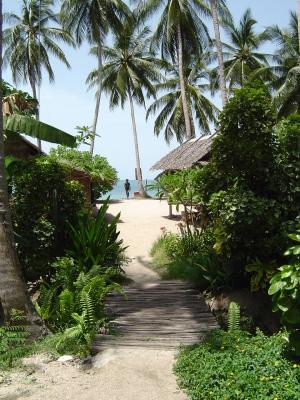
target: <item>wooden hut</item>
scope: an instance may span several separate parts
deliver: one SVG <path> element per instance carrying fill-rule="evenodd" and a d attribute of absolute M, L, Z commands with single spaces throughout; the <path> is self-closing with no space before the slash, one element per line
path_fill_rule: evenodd
<path fill-rule="evenodd" d="M 151 170 L 162 170 L 163 172 L 179 170 L 186 169 L 198 165 L 204 165 L 209 161 L 211 152 L 212 137 L 207 137 L 191 139 L 185 142 L 181 145 L 166 155 L 152 166 Z"/>

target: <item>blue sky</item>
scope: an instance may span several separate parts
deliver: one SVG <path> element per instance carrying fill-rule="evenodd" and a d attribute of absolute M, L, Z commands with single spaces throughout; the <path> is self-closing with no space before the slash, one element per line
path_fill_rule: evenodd
<path fill-rule="evenodd" d="M 86 89 L 85 80 L 88 74 L 95 66 L 95 61 L 89 54 L 89 47 L 85 44 L 79 49 L 63 48 L 72 67 L 70 71 L 53 59 L 52 63 L 56 78 L 55 83 L 50 85 L 45 76 L 41 90 L 41 120 L 75 135 L 75 126 L 91 125 L 94 111 L 94 93 Z M 135 160 L 130 113 L 127 107 L 123 110 L 119 109 L 109 110 L 107 98 L 103 97 L 100 111 L 98 132 L 101 136 L 97 138 L 95 153 L 105 156 L 117 170 L 121 179 L 134 177 Z M 295 8 L 296 0 L 228 0 L 228 4 L 235 19 L 239 19 L 246 8 L 251 7 L 254 16 L 258 22 L 257 29 L 262 29 L 269 25 L 277 24 L 281 26 L 286 26 L 289 18 L 289 11 Z M 145 120 L 145 110 L 137 106 L 136 113 L 143 173 L 144 178 L 153 178 L 156 174 L 149 171 L 150 167 L 159 159 L 177 145 L 174 141 L 169 147 L 164 141 L 162 137 L 158 138 L 153 134 L 153 119 Z M 21 0 L 3 0 L 4 10 L 18 12 L 22 2 Z M 4 71 L 3 78 L 11 82 L 11 77 L 9 69 Z M 46 142 L 43 148 L 47 151 L 50 147 Z M 218 94 L 215 99 L 216 104 L 220 105 Z M 27 89 L 26 86 L 18 85 L 23 89 Z"/>

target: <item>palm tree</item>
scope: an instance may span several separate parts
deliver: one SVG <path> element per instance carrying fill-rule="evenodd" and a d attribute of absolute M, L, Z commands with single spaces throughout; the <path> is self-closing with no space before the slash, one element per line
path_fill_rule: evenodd
<path fill-rule="evenodd" d="M 218 62 L 219 71 L 218 75 L 222 101 L 223 106 L 225 106 L 228 100 L 226 87 L 225 70 L 222 45 L 220 30 L 220 17 L 227 20 L 231 20 L 231 16 L 226 4 L 226 0 L 207 0 L 210 7 L 214 30 L 215 38 L 215 43 Z"/>
<path fill-rule="evenodd" d="M 156 114 L 158 110 L 161 110 L 155 122 L 154 131 L 157 136 L 164 130 L 164 136 L 167 143 L 175 137 L 181 144 L 185 138 L 185 128 L 182 104 L 182 100 L 178 70 L 172 63 L 166 63 L 164 68 L 168 77 L 166 81 L 156 85 L 156 91 L 163 93 L 161 97 L 155 100 L 151 106 L 147 109 L 147 118 L 152 114 Z M 218 110 L 214 105 L 203 93 L 208 89 L 208 85 L 205 81 L 209 80 L 209 73 L 206 66 L 209 61 L 209 54 L 203 54 L 201 58 L 193 62 L 189 66 L 185 66 L 184 74 L 186 85 L 186 94 L 188 106 L 191 117 L 191 123 L 193 134 L 195 131 L 195 123 L 197 123 L 203 134 L 210 134 L 210 123 L 216 123 L 216 118 Z"/>
<path fill-rule="evenodd" d="M 300 57 L 299 30 L 298 16 L 295 12 L 291 12 L 289 27 L 286 29 L 282 29 L 278 26 L 272 26 L 267 29 L 267 33 L 272 41 L 277 44 L 277 47 L 273 58 L 274 62 L 274 65 L 259 69 L 255 75 L 260 77 L 264 80 L 269 82 L 271 87 L 275 90 L 274 102 L 277 107 L 279 118 L 283 117 L 292 113 L 300 113 L 300 67 L 299 63 Z"/>
<path fill-rule="evenodd" d="M 144 89 L 149 96 L 155 96 L 155 89 L 152 83 L 154 81 L 158 81 L 161 77 L 157 67 L 158 63 L 149 52 L 150 41 L 149 36 L 150 30 L 146 27 L 140 30 L 138 25 L 134 19 L 133 19 L 124 24 L 122 31 L 114 34 L 114 43 L 113 47 L 103 47 L 105 62 L 102 69 L 102 88 L 110 97 L 110 107 L 114 108 L 119 105 L 123 108 L 126 102 L 129 101 L 130 106 L 135 148 L 137 176 L 139 191 L 142 196 L 145 196 L 142 180 L 138 138 L 134 107 L 134 101 L 138 104 L 145 106 Z M 91 87 L 97 85 L 99 77 L 97 70 L 91 72 L 87 80 Z M 93 54 L 97 53 L 97 48 L 93 48 Z"/>
<path fill-rule="evenodd" d="M 90 149 L 90 153 L 93 154 L 100 106 L 102 89 L 101 84 L 101 74 L 103 62 L 103 49 L 104 41 L 110 29 L 119 30 L 122 24 L 121 18 L 129 14 L 129 9 L 122 0 L 62 0 L 61 12 L 63 25 L 65 29 L 75 35 L 76 42 L 81 45 L 83 40 L 87 40 L 90 44 L 97 46 L 98 72 L 98 87 L 96 95 L 96 101 L 95 110 L 92 128 L 92 135 Z"/>
<path fill-rule="evenodd" d="M 297 0 L 297 14 L 298 30 L 298 38 L 299 50 L 299 54 L 300 52 L 300 0 Z"/>
<path fill-rule="evenodd" d="M 185 61 L 190 54 L 199 55 L 202 49 L 205 48 L 209 40 L 209 36 L 207 28 L 199 16 L 199 14 L 205 15 L 209 15 L 210 11 L 204 1 L 200 0 L 139 0 L 134 0 L 140 4 L 138 9 L 142 18 L 149 16 L 155 12 L 161 10 L 161 15 L 155 32 L 152 39 L 154 49 L 160 47 L 163 59 L 170 57 L 177 65 L 179 74 L 183 111 L 186 133 L 186 137 L 189 139 L 193 137 L 193 133 L 190 114 L 188 107 L 186 92 L 186 84 L 184 75 Z"/>
<path fill-rule="evenodd" d="M 4 154 L 4 143 L 3 120 L 2 113 L 0 113 L 0 323 L 10 320 L 10 313 L 13 308 L 23 311 L 27 318 L 28 323 L 30 323 L 34 334 L 39 334 L 40 328 L 38 327 L 39 319 L 35 313 L 23 280 L 21 276 L 21 270 L 14 242 L 8 198 L 8 193 L 5 175 Z M 2 54 L 2 0 L 0 0 L 0 54 Z M 0 65 L 0 78 L 2 81 L 2 65 Z M 2 103 L 2 93 L 0 93 L 0 99 Z"/>
<path fill-rule="evenodd" d="M 54 0 L 23 0 L 23 3 L 20 16 L 13 13 L 8 13 L 4 14 L 4 20 L 12 26 L 4 30 L 3 37 L 3 42 L 5 50 L 4 54 L 4 58 L 10 65 L 14 82 L 21 80 L 30 84 L 34 99 L 38 100 L 37 87 L 41 85 L 42 77 L 42 69 L 44 68 L 48 75 L 50 82 L 54 82 L 54 72 L 50 63 L 49 54 L 50 54 L 58 59 L 70 69 L 70 66 L 62 49 L 58 46 L 57 41 L 73 45 L 73 40 L 69 33 L 63 30 L 59 26 L 59 16 L 51 9 L 54 5 Z M 39 113 L 37 107 L 37 119 L 39 119 Z M 54 26 L 50 26 L 51 22 Z"/>
<path fill-rule="evenodd" d="M 251 10 L 247 9 L 243 15 L 238 25 L 229 20 L 223 26 L 231 44 L 223 44 L 224 51 L 223 52 L 225 71 L 225 76 L 229 89 L 243 86 L 249 77 L 255 70 L 268 65 L 268 55 L 260 52 L 259 51 L 260 46 L 270 38 L 266 32 L 257 34 L 254 29 L 257 22 L 251 15 Z M 215 85 L 217 86 L 217 72 L 216 69 L 212 71 L 212 76 L 215 81 Z"/>

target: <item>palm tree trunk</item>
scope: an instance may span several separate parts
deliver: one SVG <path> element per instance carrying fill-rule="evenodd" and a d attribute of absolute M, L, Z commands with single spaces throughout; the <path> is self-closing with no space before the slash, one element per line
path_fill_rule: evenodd
<path fill-rule="evenodd" d="M 185 122 L 186 133 L 186 137 L 188 140 L 194 138 L 195 136 L 193 133 L 191 125 L 191 121 L 188 106 L 186 92 L 185 81 L 184 76 L 183 55 L 183 51 L 182 34 L 180 24 L 178 24 L 177 29 L 178 52 L 178 65 L 179 71 L 180 85 L 182 101 L 184 118 Z"/>
<path fill-rule="evenodd" d="M 131 113 L 133 132 L 135 149 L 136 163 L 137 176 L 138 186 L 139 192 L 141 197 L 145 197 L 146 195 L 143 185 L 142 179 L 141 166 L 140 161 L 139 148 L 137 130 L 135 116 L 133 101 L 131 92 L 129 89 L 129 97 Z"/>
<path fill-rule="evenodd" d="M 97 93 L 95 111 L 94 115 L 94 119 L 92 129 L 92 135 L 90 147 L 90 154 L 93 155 L 95 142 L 96 133 L 100 106 L 102 90 L 102 77 L 103 57 L 103 52 L 101 43 L 99 42 L 97 47 L 98 55 L 98 89 Z"/>
<path fill-rule="evenodd" d="M 244 62 L 242 59 L 242 63 L 241 68 L 242 66 L 241 75 L 241 85 L 243 88 L 244 84 Z"/>
<path fill-rule="evenodd" d="M 0 323 L 10 320 L 10 313 L 13 308 L 24 312 L 27 318 L 27 322 L 31 325 L 32 333 L 36 336 L 41 333 L 42 326 L 41 321 L 35 313 L 34 308 L 31 302 L 24 282 L 21 275 L 21 270 L 15 246 L 13 235 L 9 205 L 7 185 L 5 172 L 4 157 L 4 144 L 3 121 L 3 115 L 1 111 L 0 116 Z M 0 54 L 2 54 L 2 0 L 0 0 Z M 1 58 L 0 73 L 0 78 L 2 81 L 2 60 Z M 0 94 L 0 102 L 2 105 L 2 91 Z"/>
<path fill-rule="evenodd" d="M 226 85 L 225 74 L 224 62 L 223 55 L 221 38 L 218 14 L 216 0 L 210 0 L 211 6 L 212 16 L 215 35 L 216 46 L 218 62 L 219 66 L 219 78 L 221 94 L 222 101 L 223 107 L 225 106 L 228 100 L 227 97 Z"/>
<path fill-rule="evenodd" d="M 299 50 L 299 55 L 300 53 L 300 0 L 297 0 L 297 11 L 298 27 L 298 34 Z"/>
<path fill-rule="evenodd" d="M 38 100 L 38 98 L 36 89 L 36 85 L 34 77 L 31 76 L 29 72 L 29 76 L 30 83 L 32 90 L 33 97 L 37 102 Z M 36 109 L 36 118 L 38 122 L 40 119 L 39 106 L 39 102 L 38 105 Z M 42 151 L 42 144 L 41 139 L 37 139 L 37 144 L 40 151 Z"/>

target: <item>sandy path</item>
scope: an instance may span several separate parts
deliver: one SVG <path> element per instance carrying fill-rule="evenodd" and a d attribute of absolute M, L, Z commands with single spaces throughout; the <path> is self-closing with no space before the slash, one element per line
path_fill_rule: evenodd
<path fill-rule="evenodd" d="M 168 218 L 169 209 L 166 201 L 148 200 L 128 200 L 111 204 L 109 208 L 109 213 L 116 216 L 121 210 L 121 219 L 122 223 L 119 224 L 119 229 L 125 245 L 129 246 L 127 250 L 127 256 L 133 260 L 125 269 L 128 276 L 138 283 L 145 283 L 159 280 L 159 275 L 149 268 L 149 263 L 151 263 L 149 252 L 154 241 L 160 236 L 162 227 L 168 228 L 166 230 L 177 232 L 177 221 Z M 176 210 L 172 211 L 176 216 Z"/>
<path fill-rule="evenodd" d="M 143 400 L 185 400 L 186 396 L 178 390 L 172 370 L 175 355 L 173 350 L 164 350 L 142 349 L 109 349 L 96 356 L 93 362 L 94 368 L 84 371 L 73 365 L 62 365 L 57 362 L 43 362 L 43 357 L 39 356 L 31 360 L 32 367 L 26 372 L 19 372 L 7 377 L 0 378 L 0 400 L 43 400 Z M 114 215 L 121 211 L 120 233 L 126 245 L 130 245 L 126 254 L 133 260 L 126 268 L 129 277 L 139 283 L 147 283 L 159 280 L 158 275 L 146 266 L 150 263 L 149 252 L 152 243 L 160 234 L 160 228 L 165 227 L 170 230 L 177 231 L 176 222 L 163 217 L 168 215 L 168 207 L 166 203 L 152 200 L 130 200 L 110 205 L 109 212 Z"/>

